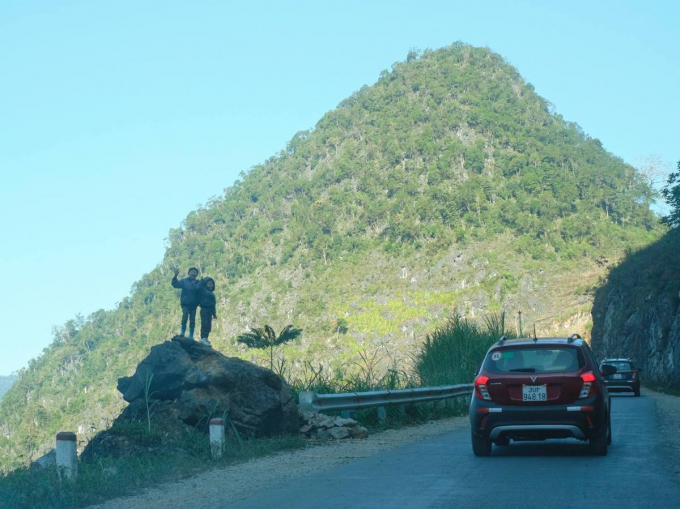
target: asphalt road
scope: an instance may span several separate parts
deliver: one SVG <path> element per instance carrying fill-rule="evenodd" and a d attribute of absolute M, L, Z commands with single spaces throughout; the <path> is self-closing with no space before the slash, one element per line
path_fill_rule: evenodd
<path fill-rule="evenodd" d="M 286 485 L 278 485 L 222 509 L 251 509 L 274 508 L 282 509 L 437 508 L 556 508 L 680 508 L 680 487 L 672 480 L 659 436 L 654 402 L 651 398 L 613 395 L 612 400 L 613 442 L 606 457 L 589 456 L 586 443 L 573 440 L 513 443 L 508 447 L 494 447 L 492 457 L 478 458 L 472 454 L 468 429 L 459 430 L 397 449 L 345 464 Z"/>

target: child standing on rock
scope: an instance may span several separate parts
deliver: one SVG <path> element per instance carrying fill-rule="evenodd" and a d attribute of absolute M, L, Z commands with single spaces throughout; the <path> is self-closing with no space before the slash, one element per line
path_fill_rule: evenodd
<path fill-rule="evenodd" d="M 199 305 L 201 308 L 200 314 L 201 322 L 200 341 L 201 343 L 209 346 L 211 345 L 208 339 L 212 326 L 212 320 L 213 318 L 217 319 L 216 310 L 216 298 L 214 293 L 215 287 L 215 283 L 213 279 L 209 277 L 205 277 L 200 283 L 198 294 L 199 298 Z"/>
<path fill-rule="evenodd" d="M 200 282 L 196 280 L 199 272 L 196 268 L 193 267 L 188 270 L 188 277 L 178 280 L 179 269 L 174 268 L 174 276 L 171 282 L 173 288 L 181 288 L 180 302 L 182 309 L 181 336 L 185 336 L 186 330 L 187 320 L 189 320 L 189 338 L 193 340 L 194 336 L 196 312 L 198 304 L 198 295 Z"/>

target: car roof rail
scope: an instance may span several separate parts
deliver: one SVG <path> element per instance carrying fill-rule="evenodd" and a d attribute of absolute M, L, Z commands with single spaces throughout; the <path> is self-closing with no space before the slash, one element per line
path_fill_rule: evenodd
<path fill-rule="evenodd" d="M 568 342 L 570 343 L 576 340 L 577 339 L 583 339 L 579 334 L 575 333 L 572 333 L 568 338 Z"/>
<path fill-rule="evenodd" d="M 498 341 L 499 344 L 503 344 L 507 339 L 507 338 L 504 334 Z"/>

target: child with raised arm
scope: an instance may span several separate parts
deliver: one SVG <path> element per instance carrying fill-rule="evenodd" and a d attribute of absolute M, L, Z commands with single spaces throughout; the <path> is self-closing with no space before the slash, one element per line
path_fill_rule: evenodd
<path fill-rule="evenodd" d="M 171 283 L 174 288 L 179 288 L 182 290 L 180 296 L 180 302 L 182 309 L 182 313 L 181 330 L 180 335 L 185 337 L 186 331 L 187 319 L 189 322 L 189 338 L 194 339 L 196 312 L 198 304 L 198 294 L 200 282 L 196 280 L 199 272 L 199 270 L 193 267 L 188 270 L 188 277 L 178 280 L 179 269 L 174 268 L 174 276 Z"/>

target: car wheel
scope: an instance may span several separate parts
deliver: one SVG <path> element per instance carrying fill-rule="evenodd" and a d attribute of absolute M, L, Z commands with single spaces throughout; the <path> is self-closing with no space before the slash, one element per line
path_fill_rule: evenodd
<path fill-rule="evenodd" d="M 634 395 L 635 397 L 639 397 L 640 395 L 640 387 L 636 387 L 635 389 L 634 387 Z"/>
<path fill-rule="evenodd" d="M 489 438 L 481 437 L 476 436 L 473 432 L 471 439 L 472 439 L 472 445 L 473 453 L 477 456 L 490 456 L 492 448 L 492 443 Z"/>
<path fill-rule="evenodd" d="M 589 439 L 589 444 L 590 450 L 593 455 L 602 456 L 607 455 L 607 448 L 608 440 L 607 435 L 608 435 L 607 431 L 601 432 L 594 436 Z"/>

